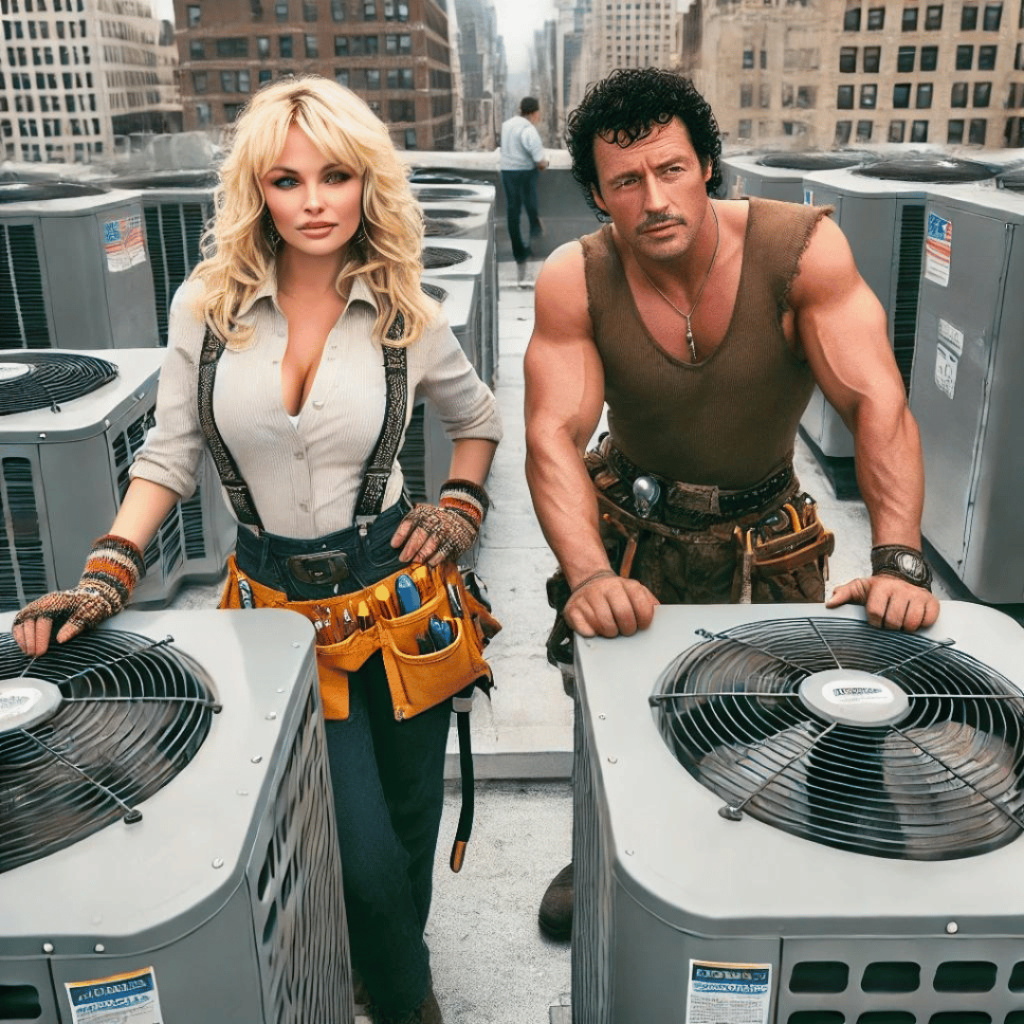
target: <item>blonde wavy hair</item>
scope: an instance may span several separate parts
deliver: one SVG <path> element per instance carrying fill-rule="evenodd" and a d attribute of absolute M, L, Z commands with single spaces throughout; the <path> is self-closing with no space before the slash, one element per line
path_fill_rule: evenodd
<path fill-rule="evenodd" d="M 437 304 L 420 290 L 423 217 L 407 182 L 407 171 L 397 155 L 387 129 L 365 103 L 351 91 L 326 78 L 310 75 L 281 80 L 258 91 L 234 124 L 229 152 L 220 169 L 220 181 L 215 196 L 216 217 L 203 239 L 204 260 L 192 272 L 205 286 L 202 308 L 206 322 L 233 348 L 245 347 L 254 328 L 238 320 L 238 312 L 266 282 L 275 254 L 266 229 L 266 205 L 260 182 L 283 149 L 290 126 L 297 125 L 328 160 L 346 165 L 362 177 L 362 230 L 348 247 L 348 256 L 335 285 L 344 294 L 345 282 L 361 276 L 375 296 L 379 312 L 372 332 L 377 340 L 402 347 L 416 341 L 436 312 Z M 404 328 L 400 339 L 385 337 L 399 314 Z"/>

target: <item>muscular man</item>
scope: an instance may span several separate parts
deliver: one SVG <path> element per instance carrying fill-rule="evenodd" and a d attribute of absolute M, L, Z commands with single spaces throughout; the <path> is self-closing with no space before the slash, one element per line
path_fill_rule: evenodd
<path fill-rule="evenodd" d="M 792 471 L 792 454 L 798 422 L 816 382 L 854 434 L 858 483 L 872 522 L 872 575 L 836 587 L 826 606 L 860 602 L 874 626 L 912 631 L 935 622 L 939 609 L 920 550 L 923 468 L 918 433 L 889 344 L 884 311 L 856 268 L 848 243 L 826 210 L 755 199 L 724 201 L 709 198 L 721 182 L 719 132 L 711 109 L 686 78 L 655 69 L 620 70 L 593 86 L 568 120 L 567 137 L 575 178 L 606 223 L 600 230 L 551 253 L 537 281 L 535 326 L 526 356 L 527 475 L 538 519 L 561 568 L 551 592 L 567 627 L 548 644 L 552 660 L 571 660 L 571 635 L 629 635 L 650 625 L 657 603 L 823 601 L 823 568 L 832 543 Z M 540 927 L 554 937 L 569 938 L 572 911 L 571 866 L 557 876 L 541 904 Z M 584 454 L 607 401 L 609 432 L 596 451 Z"/>

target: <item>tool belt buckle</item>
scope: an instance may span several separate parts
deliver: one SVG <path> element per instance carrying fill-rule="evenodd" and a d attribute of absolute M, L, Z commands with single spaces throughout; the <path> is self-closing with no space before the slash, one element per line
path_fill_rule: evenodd
<path fill-rule="evenodd" d="M 696 485 L 675 482 L 670 486 L 667 502 L 673 509 L 678 511 L 708 515 L 720 515 L 719 488 L 715 486 Z"/>
<path fill-rule="evenodd" d="M 297 580 L 305 584 L 314 585 L 334 584 L 346 579 L 350 574 L 346 554 L 342 552 L 320 552 L 293 556 L 287 559 L 288 572 Z"/>

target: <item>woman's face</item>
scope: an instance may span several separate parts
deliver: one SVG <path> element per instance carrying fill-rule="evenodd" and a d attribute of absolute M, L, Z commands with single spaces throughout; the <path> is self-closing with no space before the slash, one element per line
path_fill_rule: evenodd
<path fill-rule="evenodd" d="M 310 256 L 331 256 L 342 253 L 359 228 L 362 213 L 361 204 L 363 180 L 352 168 L 329 161 L 298 126 L 289 129 L 284 147 L 272 167 L 260 180 L 267 206 L 284 244 Z"/>

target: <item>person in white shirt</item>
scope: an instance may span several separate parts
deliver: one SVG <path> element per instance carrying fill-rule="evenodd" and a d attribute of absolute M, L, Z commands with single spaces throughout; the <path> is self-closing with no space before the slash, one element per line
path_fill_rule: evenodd
<path fill-rule="evenodd" d="M 235 124 L 232 148 L 221 167 L 214 225 L 203 242 L 206 256 L 174 298 L 154 426 L 131 468 L 132 480 L 109 534 L 95 543 L 78 587 L 42 597 L 18 613 L 13 633 L 27 655 L 43 654 L 53 634 L 60 645 L 122 609 L 144 569 L 143 552 L 176 502 L 191 495 L 207 445 L 218 459 L 217 433 L 235 466 L 253 516 L 233 502 L 239 522 L 235 559 L 239 574 L 292 600 L 323 601 L 372 586 L 413 561 L 434 565 L 458 558 L 474 541 L 488 503 L 484 485 L 501 429 L 494 398 L 465 357 L 440 307 L 420 289 L 423 220 L 385 126 L 355 94 L 326 78 L 306 76 L 282 80 L 258 92 Z M 326 729 L 352 959 L 368 992 L 374 1024 L 441 1024 L 424 937 L 443 798 L 443 769 L 451 712 L 450 698 L 402 722 L 395 719 L 380 650 L 347 676 L 346 713 L 327 713 Z M 433 400 L 454 443 L 450 474 L 437 505 L 407 505 L 398 462 L 376 490 L 378 514 L 356 518 L 371 463 L 386 433 L 405 434 L 417 396 Z M 405 389 L 396 405 L 384 380 L 397 361 L 405 364 Z M 216 380 L 210 382 L 208 336 L 219 342 Z"/>
<path fill-rule="evenodd" d="M 521 217 L 524 207 L 528 216 L 531 238 L 540 236 L 544 231 L 539 215 L 537 191 L 538 173 L 548 166 L 540 136 L 536 126 L 540 119 L 539 103 L 535 97 L 527 96 L 521 100 L 519 114 L 505 121 L 502 126 L 500 168 L 506 204 L 508 230 L 517 267 L 517 279 L 520 286 L 527 283 L 526 263 L 532 254 L 529 245 L 523 241 L 521 230 Z"/>

